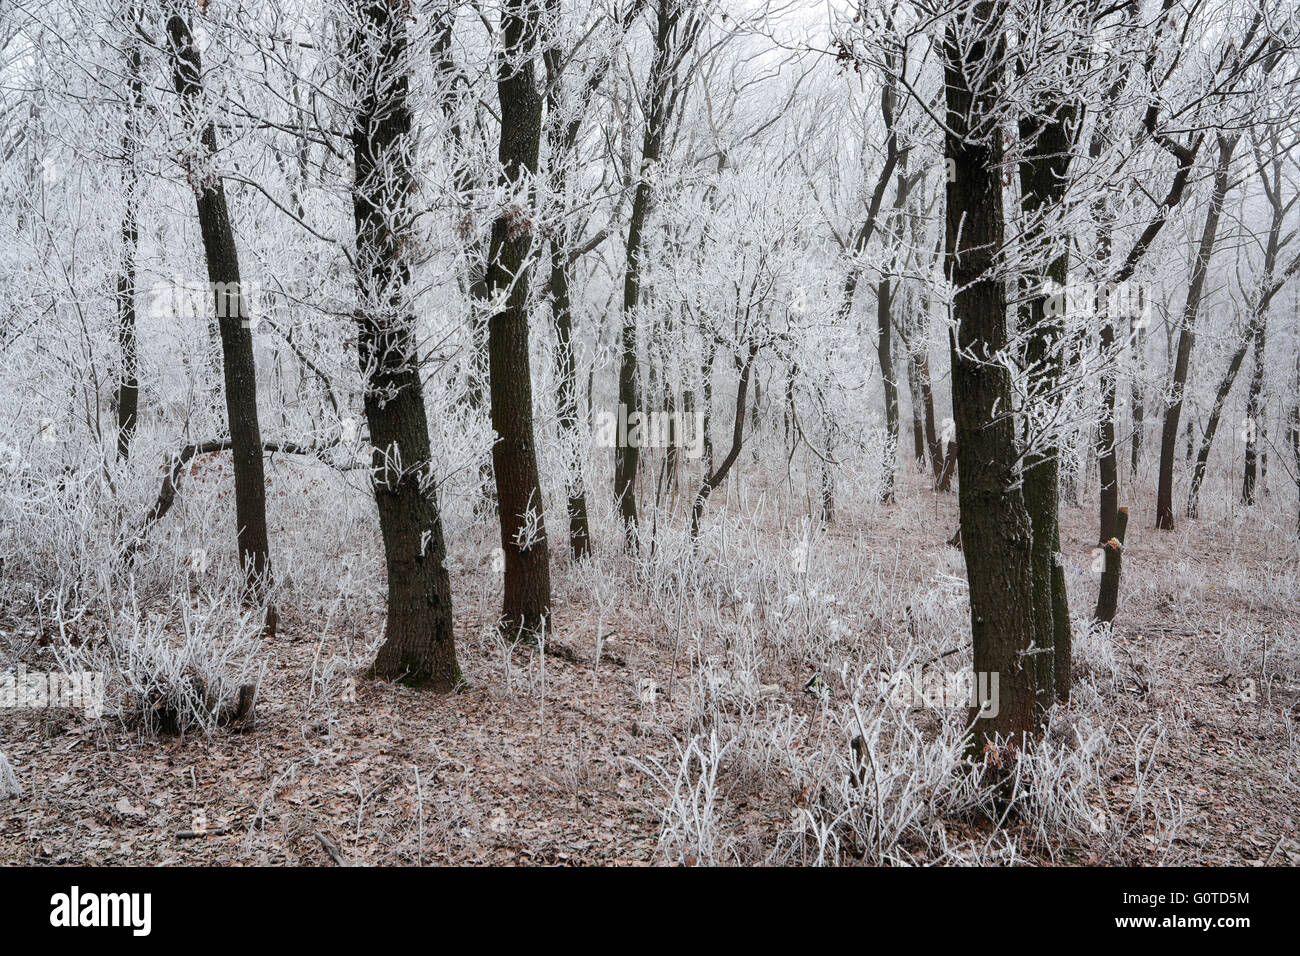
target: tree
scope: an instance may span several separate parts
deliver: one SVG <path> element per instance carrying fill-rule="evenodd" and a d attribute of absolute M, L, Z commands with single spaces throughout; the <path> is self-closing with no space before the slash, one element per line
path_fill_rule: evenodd
<path fill-rule="evenodd" d="M 652 207 L 655 177 L 664 153 L 671 122 L 685 88 L 677 74 L 704 26 L 703 10 L 684 0 L 656 0 L 653 55 L 642 101 L 644 124 L 640 161 L 635 172 L 636 184 L 626 241 L 626 261 L 623 284 L 621 338 L 619 348 L 618 407 L 614 412 L 617 420 L 621 408 L 629 420 L 639 407 L 637 317 L 642 292 L 643 256 L 647 223 Z M 640 448 L 621 437 L 615 447 L 614 493 L 622 517 L 628 548 L 635 547 L 638 515 L 635 487 Z"/>
<path fill-rule="evenodd" d="M 1000 358 L 1007 346 L 1007 287 L 996 272 L 998 254 L 1005 241 L 1002 171 L 1003 154 L 996 105 L 1003 85 L 998 75 L 1006 53 L 1000 25 L 1007 6 L 997 0 L 979 0 L 961 7 L 946 27 L 943 43 L 946 110 L 946 155 L 954 167 L 947 188 L 946 233 L 947 274 L 952 287 L 956 338 L 952 356 L 962 548 L 967 565 L 975 673 L 999 674 L 1002 700 L 997 715 L 977 720 L 973 742 L 977 751 L 999 746 L 998 740 L 1035 735 L 1042 728 L 1044 707 L 1036 666 L 1028 657 L 1034 644 L 1033 532 L 1020 485 L 1010 374 Z"/>
<path fill-rule="evenodd" d="M 1066 236 L 1051 234 L 1050 227 L 1063 210 L 1081 105 L 1068 87 L 1079 67 L 1079 57 L 1069 39 L 1053 32 L 1053 27 L 1068 10 L 1045 4 L 1041 24 L 1048 36 L 1020 41 L 1045 59 L 1055 56 L 1065 61 L 1059 82 L 1050 84 L 1017 120 L 1024 157 L 1019 164 L 1020 202 L 1025 223 L 1023 241 L 1036 268 L 1030 265 L 1028 299 L 1020 308 L 1027 339 L 1024 362 L 1028 370 L 1030 392 L 1048 420 L 1058 417 L 1065 337 L 1063 310 L 1052 308 L 1048 288 L 1065 288 L 1069 281 L 1069 242 Z M 1033 593 L 1035 644 L 1054 651 L 1037 657 L 1040 687 L 1052 686 L 1058 699 L 1068 699 L 1071 682 L 1071 633 L 1059 531 L 1059 454 L 1055 442 L 1031 442 L 1026 455 L 1023 495 L 1032 530 Z M 1020 57 L 1014 66 L 1020 80 L 1030 73 L 1033 66 Z"/>
<path fill-rule="evenodd" d="M 489 321 L 488 342 L 492 424 L 497 436 L 493 452 L 505 577 L 503 624 L 512 633 L 541 631 L 551 611 L 549 556 L 534 434 L 528 321 L 533 235 L 530 195 L 538 167 L 543 101 L 536 85 L 534 63 L 539 47 L 540 11 L 534 0 L 505 0 L 501 16 L 502 52 L 497 65 L 497 89 L 501 112 L 498 158 L 502 168 L 501 183 L 510 198 L 493 223 L 486 284 L 495 310 Z"/>
<path fill-rule="evenodd" d="M 174 85 L 193 136 L 198 140 L 198 152 L 188 173 L 194 189 L 208 271 L 210 299 L 219 328 L 223 361 L 226 407 L 234 467 L 238 549 L 250 599 L 258 600 L 266 593 L 271 574 L 266 514 L 263 450 L 258 417 L 256 376 L 249 306 L 242 284 L 238 254 L 221 176 L 209 168 L 219 149 L 214 121 L 203 122 L 201 62 L 187 22 L 178 14 L 171 14 L 166 24 Z M 275 611 L 268 608 L 267 628 L 274 631 Z"/>
<path fill-rule="evenodd" d="M 122 141 L 123 161 L 122 177 L 125 202 L 121 228 L 122 244 L 122 264 L 116 284 L 119 347 L 121 355 L 116 398 L 118 425 L 117 452 L 123 461 L 129 457 L 132 436 L 136 428 L 139 405 L 139 354 L 136 329 L 136 263 L 138 252 L 139 164 L 138 120 L 142 107 L 143 94 L 141 72 L 140 38 L 134 35 L 128 42 L 126 57 L 126 76 L 128 92 Z M 132 4 L 125 19 L 125 28 L 134 34 L 138 13 Z"/>
<path fill-rule="evenodd" d="M 1211 257 L 1213 253 L 1223 205 L 1229 185 L 1230 162 L 1239 138 L 1237 134 L 1218 133 L 1217 138 L 1218 156 L 1214 169 L 1213 187 L 1181 319 L 1176 357 L 1171 382 L 1171 397 L 1166 406 L 1162 436 L 1159 479 L 1157 494 L 1156 527 L 1162 530 L 1173 530 L 1174 522 L 1172 502 L 1174 461 L 1179 426 L 1191 355 L 1195 339 L 1195 325 L 1200 309 Z"/>
<path fill-rule="evenodd" d="M 414 206 L 414 141 L 412 135 L 405 16 L 384 0 L 352 0 L 350 34 L 346 56 L 354 104 L 350 133 L 354 174 L 352 197 L 355 243 L 357 355 L 365 382 L 364 403 L 372 447 L 371 481 L 377 505 L 388 579 L 385 638 L 370 671 L 373 676 L 446 693 L 462 681 L 455 651 L 450 587 L 442 522 L 437 501 L 410 290 Z"/>
<path fill-rule="evenodd" d="M 566 91 L 564 76 L 570 60 L 560 42 L 560 8 L 558 0 L 548 0 L 549 24 L 552 34 L 543 53 L 547 79 L 546 126 L 551 190 L 561 204 L 567 202 L 570 166 L 573 162 L 586 111 L 613 64 L 613 55 L 604 56 L 590 71 L 577 91 Z M 561 209 L 549 243 L 550 265 L 549 290 L 559 365 L 560 425 L 571 443 L 576 443 L 580 432 L 576 359 L 573 344 L 573 314 L 572 281 L 575 264 L 582 254 L 598 245 L 605 235 L 601 232 L 583 244 L 574 243 L 568 209 Z M 586 494 L 579 466 L 571 466 L 566 476 L 571 554 L 577 559 L 590 555 L 590 534 Z M 625 10 L 618 25 L 623 32 L 640 13 L 645 0 L 636 0 Z"/>

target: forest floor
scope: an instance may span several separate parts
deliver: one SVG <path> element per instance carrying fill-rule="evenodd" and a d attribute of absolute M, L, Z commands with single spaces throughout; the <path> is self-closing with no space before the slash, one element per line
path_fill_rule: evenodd
<path fill-rule="evenodd" d="M 0 801 L 0 864 L 107 864 L 645 864 L 664 861 L 657 849 L 665 794 L 652 768 L 674 768 L 689 727 L 691 661 L 676 637 L 650 626 L 635 599 L 622 600 L 602 617 L 561 583 L 551 647 L 506 647 L 485 635 L 497 596 L 469 585 L 460 571 L 457 634 L 466 688 L 445 698 L 364 679 L 308 680 L 345 639 L 284 608 L 280 635 L 259 651 L 265 665 L 253 727 L 206 737 L 156 738 L 68 711 L 0 711 L 0 745 L 23 787 L 21 797 Z M 1130 531 L 1109 701 L 1134 736 L 1158 718 L 1164 736 L 1156 757 L 1161 801 L 1182 807 L 1182 821 L 1174 835 L 1141 822 L 1123 848 L 1070 836 L 1050 852 L 1028 852 L 1023 862 L 1254 864 L 1300 864 L 1300 763 L 1294 722 L 1300 705 L 1300 622 L 1294 546 L 1281 557 L 1248 515 L 1230 514 L 1159 536 L 1136 512 Z M 790 835 L 792 811 L 809 798 L 804 781 L 776 772 L 726 781 L 720 825 L 733 835 L 733 859 L 762 862 Z M 918 502 L 833 526 L 830 547 L 904 547 L 943 561 L 956 520 L 956 495 L 931 496 L 915 481 Z M 1090 566 L 1092 508 L 1064 507 L 1063 534 L 1074 612 L 1083 615 L 1096 596 Z M 822 703 L 803 691 L 807 673 L 793 665 L 764 666 L 763 682 L 778 687 L 771 705 L 805 717 L 806 734 L 815 734 Z M 1116 806 L 1155 778 L 1142 772 L 1143 747 L 1119 736 L 1101 778 Z M 600 666 L 594 665 L 598 630 L 604 637 Z"/>

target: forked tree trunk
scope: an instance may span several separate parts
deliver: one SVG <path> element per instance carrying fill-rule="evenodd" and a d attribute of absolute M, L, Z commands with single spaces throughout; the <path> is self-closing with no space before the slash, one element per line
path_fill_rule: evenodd
<path fill-rule="evenodd" d="M 411 204 L 414 184 L 406 26 L 403 17 L 384 0 L 353 0 L 357 26 L 348 51 L 358 103 L 351 130 L 355 176 L 353 202 L 359 305 L 357 315 L 359 365 L 366 382 L 364 401 L 372 448 L 372 480 L 383 541 L 388 582 L 385 640 L 370 671 L 373 676 L 446 693 L 462 682 L 455 651 L 449 575 L 445 566 L 445 543 L 432 472 L 429 434 L 410 295 Z"/>
<path fill-rule="evenodd" d="M 1173 530 L 1175 524 L 1172 504 L 1174 462 L 1185 387 L 1195 338 L 1195 326 L 1201 303 L 1210 260 L 1214 249 L 1223 204 L 1229 185 L 1229 167 L 1239 136 L 1218 134 L 1219 157 L 1215 167 L 1213 190 L 1193 270 L 1182 319 L 1172 380 L 1171 398 L 1164 416 L 1157 498 L 1156 528 L 1163 530 Z"/>
<path fill-rule="evenodd" d="M 1221 418 L 1222 412 L 1242 364 L 1248 347 L 1258 334 L 1256 318 L 1253 314 L 1231 358 L 1227 369 L 1219 385 L 1207 419 L 1206 426 L 1194 464 L 1186 510 L 1187 517 L 1195 520 L 1199 515 L 1199 495 L 1206 472 L 1208 460 Z"/>
<path fill-rule="evenodd" d="M 737 366 L 739 374 L 731 446 L 727 454 L 715 470 L 707 474 L 695 496 L 692 508 L 690 531 L 692 541 L 698 538 L 705 507 L 711 494 L 724 480 L 741 452 L 745 436 L 746 400 L 751 379 L 754 361 L 759 349 L 758 344 L 751 344 L 743 361 L 737 356 Z"/>
<path fill-rule="evenodd" d="M 1005 240 L 1002 175 L 1002 145 L 994 107 L 1000 88 L 997 72 L 985 68 L 986 57 L 1002 60 L 1002 5 L 988 0 L 957 12 L 947 27 L 944 42 L 946 110 L 946 153 L 956 171 L 947 186 L 946 247 L 949 280 L 955 290 L 953 313 L 957 328 L 953 370 L 954 413 L 958 446 L 960 534 L 967 567 L 975 672 L 999 675 L 1000 699 L 996 717 L 977 713 L 972 748 L 977 754 L 998 746 L 997 737 L 1010 738 L 1016 744 L 1040 731 L 1044 713 L 1036 666 L 1027 655 L 1034 640 L 1032 528 L 1019 483 L 1014 419 L 1006 411 L 1013 407 L 1010 373 L 996 358 L 1007 347 L 1007 290 L 993 267 Z"/>
<path fill-rule="evenodd" d="M 493 301 L 504 301 L 504 307 L 489 319 L 488 342 L 492 424 L 497 436 L 493 456 L 505 566 L 503 624 L 513 634 L 541 632 L 550 614 L 549 554 L 534 432 L 529 341 L 530 250 L 533 240 L 530 180 L 537 174 L 543 102 L 535 81 L 534 58 L 538 49 L 540 10 L 531 0 L 505 0 L 501 21 L 503 43 L 497 86 L 501 113 L 501 132 L 498 157 L 502 167 L 502 184 L 514 199 L 493 223 L 487 280 Z"/>
<path fill-rule="evenodd" d="M 681 53 L 673 47 L 683 15 L 682 5 L 672 0 L 658 0 L 654 49 L 644 99 L 645 125 L 635 193 L 628 227 L 622 308 L 622 325 L 616 420 L 621 420 L 620 409 L 629 417 L 639 408 L 638 376 L 637 311 L 640 302 L 643 271 L 644 234 L 653 198 L 653 184 L 656 168 L 662 157 L 670 115 L 670 94 L 675 58 Z M 638 517 L 635 484 L 639 460 L 639 446 L 630 444 L 620 435 L 615 447 L 614 493 L 623 523 L 627 547 L 635 548 Z"/>
<path fill-rule="evenodd" d="M 237 545 L 250 600 L 261 601 L 270 582 L 270 563 L 266 515 L 263 452 L 257 409 L 256 371 L 248 301 L 241 282 L 240 266 L 222 179 L 211 173 L 190 169 L 207 264 L 211 299 L 219 330 L 223 361 L 226 407 L 232 444 L 237 524 Z M 204 164 L 209 163 L 219 150 L 214 122 L 210 120 L 199 129 L 202 115 L 201 62 L 189 28 L 183 17 L 173 14 L 167 22 L 173 81 L 192 132 L 198 135 Z M 268 609 L 267 630 L 275 629 L 275 611 Z"/>

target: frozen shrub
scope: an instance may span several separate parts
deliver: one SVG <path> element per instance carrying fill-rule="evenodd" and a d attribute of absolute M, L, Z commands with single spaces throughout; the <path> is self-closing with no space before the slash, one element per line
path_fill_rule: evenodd
<path fill-rule="evenodd" d="M 146 733 L 169 735 L 193 733 L 212 734 L 218 727 L 237 722 L 247 724 L 255 700 L 257 681 L 252 658 L 257 648 L 260 615 L 238 607 L 234 586 L 201 600 L 196 608 L 183 603 L 177 615 L 142 614 L 133 597 L 114 613 L 104 639 L 75 647 L 66 642 L 57 650 L 61 665 L 67 671 L 96 671 L 105 674 L 106 709 L 115 711 L 127 725 L 141 727 Z"/>

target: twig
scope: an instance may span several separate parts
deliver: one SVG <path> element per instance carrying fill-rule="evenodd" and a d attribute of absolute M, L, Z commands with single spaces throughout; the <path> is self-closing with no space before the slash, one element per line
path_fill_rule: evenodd
<path fill-rule="evenodd" d="M 338 866 L 343 867 L 351 866 L 337 846 L 320 831 L 315 831 L 314 835 L 321 844 L 328 854 Z"/>

